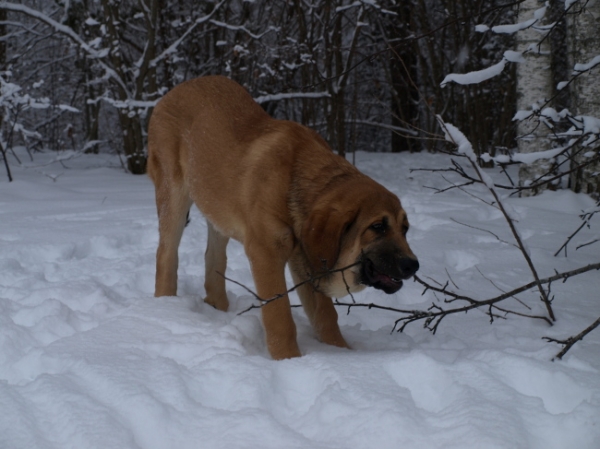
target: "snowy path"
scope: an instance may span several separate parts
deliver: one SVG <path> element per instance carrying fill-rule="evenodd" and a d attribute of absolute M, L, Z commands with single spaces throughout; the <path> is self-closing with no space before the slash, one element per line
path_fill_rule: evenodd
<path fill-rule="evenodd" d="M 301 309 L 294 309 L 303 358 L 276 362 L 269 359 L 257 310 L 237 316 L 253 302 L 251 296 L 235 285 L 228 285 L 232 311 L 223 314 L 203 304 L 203 255 L 206 227 L 196 210 L 180 248 L 180 298 L 153 298 L 154 260 L 157 236 L 152 184 L 147 178 L 124 174 L 108 156 L 86 156 L 36 169 L 13 168 L 16 181 L 10 184 L 0 175 L 0 449 L 256 448 L 355 449 L 417 448 L 596 449 L 600 447 L 600 330 L 591 333 L 568 353 L 563 361 L 549 362 L 561 347 L 541 340 L 543 336 L 565 338 L 581 331 L 600 315 L 600 275 L 596 271 L 554 286 L 556 326 L 514 316 L 489 324 L 489 318 L 477 310 L 445 319 L 435 336 L 415 322 L 401 334 L 390 334 L 396 315 L 377 310 L 339 309 L 342 330 L 353 350 L 336 349 L 317 342 Z M 446 186 L 439 174 L 409 172 L 409 168 L 448 166 L 446 155 L 360 155 L 356 165 L 400 196 L 413 224 L 408 238 L 421 263 L 420 275 L 446 282 L 446 269 L 462 292 L 483 299 L 498 294 L 497 287 L 508 290 L 530 281 L 530 274 L 518 251 L 485 232 L 463 226 L 456 221 L 492 231 L 504 240 L 512 241 L 500 213 L 457 190 L 438 195 L 422 186 Z M 537 198 L 507 200 L 519 217 L 519 227 L 542 276 L 600 261 L 598 244 L 575 251 L 576 241 L 571 245 L 568 258 L 551 256 L 579 223 L 578 213 L 594 204 L 588 196 L 556 191 Z M 357 301 L 426 309 L 436 297 L 411 281 L 392 297 L 371 289 L 355 296 Z M 230 244 L 228 276 L 252 287 L 252 279 L 240 244 Z M 518 297 L 539 313 L 545 311 L 534 290 Z M 42 164 L 49 156 L 39 155 L 31 165 Z M 61 175 L 54 181 L 40 172 Z M 518 311 L 521 306 L 514 301 L 506 303 Z"/>

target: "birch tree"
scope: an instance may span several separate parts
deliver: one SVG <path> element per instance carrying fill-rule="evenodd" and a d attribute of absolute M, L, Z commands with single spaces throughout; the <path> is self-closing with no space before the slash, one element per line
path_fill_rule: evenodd
<path fill-rule="evenodd" d="M 517 51 L 505 51 L 503 59 L 498 63 L 474 72 L 447 75 L 442 83 L 477 84 L 500 75 L 508 63 L 518 63 L 519 98 L 517 112 L 514 117 L 519 127 L 518 151 L 498 158 L 486 153 L 481 156 L 484 161 L 494 161 L 502 164 L 511 163 L 521 164 L 518 192 L 525 195 L 534 194 L 553 185 L 558 185 L 572 174 L 575 181 L 571 186 L 574 190 L 598 194 L 598 172 L 600 132 L 600 121 L 597 117 L 598 111 L 600 83 L 598 77 L 600 65 L 597 4 L 586 0 L 567 0 L 553 16 L 559 16 L 552 23 L 544 24 L 543 19 L 547 12 L 548 2 L 538 9 L 535 0 L 524 0 L 518 23 L 493 26 L 490 31 L 497 33 L 515 33 L 519 35 Z M 548 43 L 550 34 L 562 28 L 558 25 L 566 16 L 570 16 L 569 35 L 572 71 L 566 80 L 557 83 L 552 68 L 562 77 L 562 71 L 556 70 L 558 55 L 554 54 L 554 61 L 547 57 L 553 50 Z M 574 113 L 565 108 L 557 111 L 553 104 L 557 98 L 565 96 L 556 93 L 562 91 L 570 90 Z M 491 29 L 486 24 L 477 25 L 477 31 L 484 32 Z M 564 105 L 566 101 L 562 97 L 557 103 Z M 531 31 L 539 32 L 537 39 Z M 572 125 L 565 131 L 565 123 Z"/>
<path fill-rule="evenodd" d="M 568 41 L 570 53 L 569 58 L 574 75 L 579 75 L 569 86 L 571 98 L 571 106 L 574 117 L 572 120 L 585 132 L 596 133 L 583 141 L 584 148 L 575 158 L 575 163 L 582 164 L 588 159 L 594 157 L 598 158 L 600 130 L 600 1 L 579 1 L 578 14 L 568 15 Z M 572 173 L 572 189 L 578 192 L 600 195 L 600 161 L 585 166 Z"/>
<path fill-rule="evenodd" d="M 518 6 L 518 22 L 516 26 L 496 27 L 496 32 L 513 32 L 518 29 L 522 29 L 516 35 L 516 51 L 523 55 L 524 61 L 518 64 L 516 69 L 517 81 L 517 110 L 539 110 L 553 95 L 552 77 L 550 68 L 551 64 L 551 55 L 550 40 L 543 38 L 546 31 L 542 25 L 542 21 L 547 11 L 547 7 L 537 0 L 526 0 Z M 517 131 L 517 141 L 519 153 L 534 153 L 548 150 L 552 148 L 550 129 L 531 117 L 518 122 Z M 546 159 L 538 159 L 530 164 L 521 164 L 519 171 L 519 179 L 520 185 L 526 185 L 552 171 L 552 160 Z M 522 194 L 526 195 L 538 193 L 539 189 L 523 190 Z"/>

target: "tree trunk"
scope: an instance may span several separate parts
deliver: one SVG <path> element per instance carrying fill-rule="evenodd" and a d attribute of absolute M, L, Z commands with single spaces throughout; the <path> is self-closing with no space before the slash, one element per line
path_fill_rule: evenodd
<path fill-rule="evenodd" d="M 127 169 L 133 174 L 144 174 L 146 171 L 146 156 L 144 151 L 143 134 L 142 132 L 143 126 L 140 116 L 136 114 L 130 117 L 127 110 L 119 109 L 119 118 L 123 135 L 123 146 L 127 161 Z"/>
<path fill-rule="evenodd" d="M 6 31 L 7 11 L 5 10 L 0 10 L 0 70 L 3 71 L 5 70 L 6 53 L 6 41 L 7 35 Z M 6 149 L 4 147 L 3 143 L 4 139 L 2 129 L 4 115 L 0 112 L 0 151 L 9 181 L 12 182 L 13 180 L 9 164 L 8 162 Z"/>
<path fill-rule="evenodd" d="M 533 29 L 529 28 L 517 33 L 517 51 L 525 51 L 531 48 L 533 49 L 525 55 L 526 61 L 517 65 L 517 110 L 529 110 L 538 108 L 551 98 L 553 89 L 550 69 L 551 63 L 549 42 L 545 39 L 540 45 L 541 35 Z M 548 128 L 532 117 L 518 122 L 518 152 L 523 153 L 529 153 L 547 150 L 551 148 L 550 133 Z M 551 172 L 553 161 L 545 159 L 541 159 L 533 163 L 521 165 L 519 172 L 519 185 L 528 185 L 547 173 Z M 518 22 L 523 22 L 532 18 L 534 12 L 543 5 L 536 0 L 526 0 L 519 5 Z M 523 195 L 535 195 L 546 187 L 536 189 L 524 190 Z"/>
<path fill-rule="evenodd" d="M 418 119 L 418 107 L 419 95 L 414 83 L 418 76 L 416 70 L 417 59 L 414 50 L 414 46 L 404 43 L 393 50 L 390 60 L 390 79 L 392 87 L 391 109 L 392 115 L 391 122 L 393 126 L 408 129 L 412 129 Z M 392 9 L 397 15 L 389 26 L 389 42 L 396 42 L 403 38 L 405 38 L 411 34 L 412 12 L 413 7 L 412 2 L 404 2 L 397 5 Z M 397 152 L 408 151 L 412 152 L 420 150 L 420 143 L 413 137 L 404 135 L 397 131 L 392 131 L 391 146 L 391 152 Z"/>
<path fill-rule="evenodd" d="M 568 16 L 568 41 L 570 52 L 570 64 L 572 68 L 578 63 L 583 64 L 587 63 L 594 57 L 600 53 L 600 34 L 599 30 L 600 8 L 600 2 L 593 2 L 580 2 L 586 7 L 581 13 Z M 589 116 L 600 118 L 600 76 L 598 66 L 587 73 L 580 76 L 570 85 L 571 103 L 571 112 L 578 116 Z M 580 169 L 573 173 L 571 180 L 571 188 L 576 192 L 581 192 L 591 194 L 596 197 L 600 196 L 600 163 L 596 162 Z M 583 148 L 574 159 L 572 163 L 579 164 L 585 162 L 585 155 L 589 150 Z"/>
<path fill-rule="evenodd" d="M 143 2 L 145 23 L 146 37 L 145 47 L 134 77 L 127 85 L 129 92 L 117 82 L 113 82 L 115 97 L 124 105 L 118 107 L 118 114 L 121 127 L 123 143 L 123 150 L 127 159 L 127 168 L 133 174 L 144 174 L 146 169 L 146 160 L 143 131 L 145 127 L 144 119 L 137 108 L 124 106 L 130 101 L 142 101 L 156 95 L 156 69 L 150 63 L 155 58 L 158 17 L 158 0 L 148 0 Z M 102 4 L 107 33 L 111 40 L 110 58 L 115 71 L 121 80 L 127 80 L 128 77 L 124 70 L 126 65 L 121 46 L 122 42 L 118 27 L 120 22 L 118 4 L 108 0 L 103 0 Z"/>

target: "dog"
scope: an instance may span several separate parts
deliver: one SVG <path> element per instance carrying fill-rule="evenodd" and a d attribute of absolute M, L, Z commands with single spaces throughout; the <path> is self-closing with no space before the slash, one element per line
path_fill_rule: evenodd
<path fill-rule="evenodd" d="M 420 266 L 406 239 L 409 223 L 399 198 L 334 153 L 323 138 L 313 130 L 295 122 L 272 119 L 241 85 L 223 76 L 208 76 L 187 81 L 175 87 L 158 102 L 151 116 L 148 132 L 148 173 L 155 186 L 159 226 L 159 243 L 156 258 L 155 296 L 175 296 L 177 290 L 178 248 L 190 208 L 194 203 L 207 219 L 208 239 L 205 257 L 205 302 L 224 312 L 228 309 L 224 275 L 227 263 L 226 248 L 230 237 L 241 242 L 249 259 L 257 296 L 266 301 L 279 295 L 278 299 L 267 302 L 261 309 L 268 351 L 275 360 L 301 356 L 283 272 L 288 263 L 295 284 L 305 283 L 296 288 L 304 309 L 319 339 L 326 344 L 348 348 L 337 323 L 337 314 L 332 300 L 370 286 L 390 294 L 400 289 L 403 281 L 413 276 Z"/>

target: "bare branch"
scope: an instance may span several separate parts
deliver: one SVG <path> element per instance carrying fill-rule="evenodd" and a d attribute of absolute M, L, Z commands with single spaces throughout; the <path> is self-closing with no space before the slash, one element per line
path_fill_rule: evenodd
<path fill-rule="evenodd" d="M 463 223 L 453 218 L 450 218 L 450 220 L 456 223 L 466 227 L 484 232 L 489 234 L 496 238 L 499 242 L 505 244 L 518 248 L 514 243 L 511 243 L 506 241 L 502 239 L 496 234 L 486 229 Z"/>
<path fill-rule="evenodd" d="M 425 287 L 424 293 L 428 290 L 440 293 L 450 298 L 443 301 L 449 303 L 457 301 L 465 301 L 470 304 L 462 307 L 451 309 L 444 309 L 434 304 L 427 310 L 408 311 L 400 309 L 386 308 L 386 310 L 393 310 L 400 313 L 405 313 L 409 315 L 399 319 L 395 322 L 394 330 L 401 324 L 397 331 L 402 331 L 406 326 L 412 322 L 423 319 L 425 320 L 424 326 L 435 333 L 440 321 L 446 316 L 451 314 L 467 312 L 470 310 L 482 307 L 494 307 L 489 309 L 488 314 L 492 317 L 499 317 L 491 312 L 495 309 L 506 314 L 512 314 L 536 319 L 540 319 L 552 325 L 552 321 L 546 317 L 542 316 L 526 314 L 498 307 L 496 304 L 504 300 L 537 286 L 537 282 L 534 281 L 495 297 L 485 300 L 478 300 L 464 295 L 460 295 L 447 289 L 447 284 L 440 288 L 430 284 L 424 281 L 417 276 L 414 276 L 415 281 L 419 283 Z M 600 263 L 595 263 L 568 272 L 558 273 L 552 276 L 539 280 L 539 284 L 549 284 L 554 281 L 561 280 L 565 281 L 571 277 L 593 270 L 600 270 Z M 352 304 L 338 303 L 339 305 L 348 306 Z"/>
<path fill-rule="evenodd" d="M 574 336 L 570 337 L 565 340 L 560 340 L 548 337 L 543 337 L 543 339 L 549 342 L 553 342 L 565 345 L 565 346 L 557 355 L 552 358 L 553 362 L 556 358 L 561 359 L 577 342 L 582 340 L 585 336 L 600 325 L 600 316 L 595 322 L 578 334 Z"/>
<path fill-rule="evenodd" d="M 600 212 L 600 201 L 599 199 L 596 205 L 596 209 L 589 212 L 584 212 L 580 217 L 583 221 L 581 225 L 572 233 L 554 255 L 556 257 L 564 248 L 565 254 L 567 257 L 567 246 L 574 237 L 585 227 L 589 227 L 589 223 L 592 218 L 596 213 Z M 598 239 L 592 241 L 578 246 L 576 249 L 590 245 L 598 241 Z"/>
<path fill-rule="evenodd" d="M 497 192 L 492 181 L 487 174 L 483 173 L 479 165 L 471 144 L 461 131 L 452 125 L 445 123 L 438 115 L 438 122 L 444 131 L 447 140 L 454 143 L 457 147 L 459 153 L 467 156 L 467 158 L 480 181 L 485 185 L 495 200 L 495 204 L 503 214 L 517 244 L 534 278 L 542 299 L 545 305 L 549 316 L 552 321 L 555 321 L 555 316 L 550 301 L 546 292 L 543 288 L 536 269 L 531 258 L 515 225 L 515 221 L 510 215 Z"/>
<path fill-rule="evenodd" d="M 314 284 L 316 282 L 337 272 L 343 272 L 351 268 L 360 264 L 360 261 L 341 268 L 329 270 L 316 276 L 312 276 L 301 282 L 296 284 L 286 291 L 275 295 L 273 297 L 266 299 L 262 298 L 255 292 L 248 287 L 241 283 L 225 276 L 224 273 L 216 272 L 226 280 L 231 282 L 243 288 L 261 302 L 259 305 L 252 305 L 246 309 L 238 313 L 239 316 L 253 309 L 260 308 L 280 298 L 285 296 L 299 288 L 299 287 L 308 283 Z M 346 285 L 349 293 L 349 288 L 347 284 Z"/>

